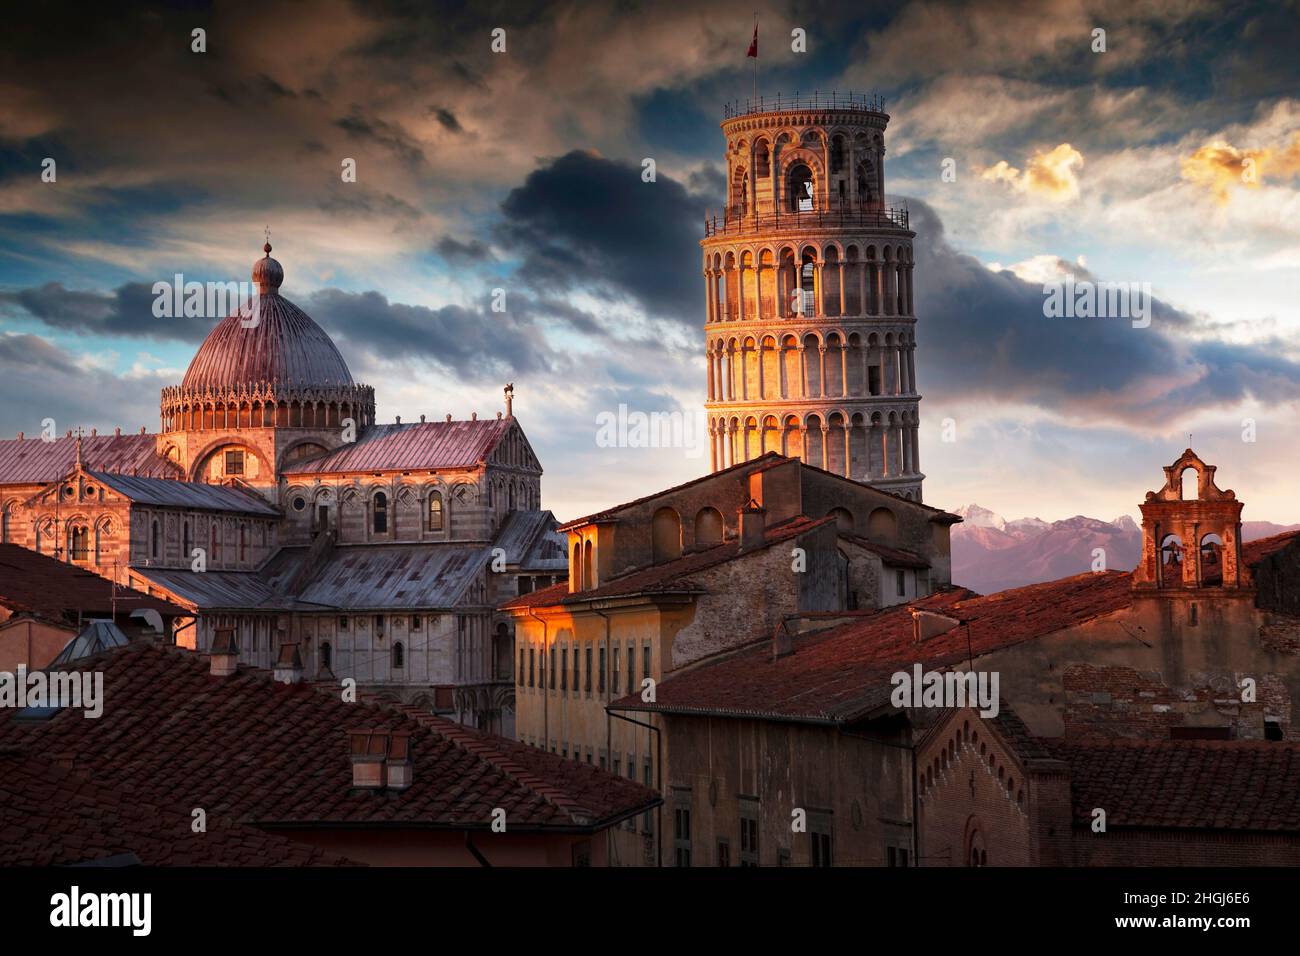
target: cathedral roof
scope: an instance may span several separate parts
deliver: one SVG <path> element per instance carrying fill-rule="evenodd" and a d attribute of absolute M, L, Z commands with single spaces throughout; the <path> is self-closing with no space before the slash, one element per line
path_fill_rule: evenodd
<path fill-rule="evenodd" d="M 204 483 L 132 476 L 94 471 L 88 473 L 103 484 L 138 504 L 279 517 L 280 512 L 261 497 L 232 487 Z"/>
<path fill-rule="evenodd" d="M 260 292 L 252 302 L 252 310 L 237 310 L 217 324 L 194 355 L 182 382 L 183 389 L 223 389 L 267 383 L 305 387 L 321 387 L 354 384 L 350 370 L 331 338 L 312 318 L 278 292 L 284 273 L 279 262 L 269 257 L 270 244 L 265 245 L 266 256 L 255 264 L 252 277 Z"/>
<path fill-rule="evenodd" d="M 283 469 L 284 474 L 319 474 L 348 472 L 471 467 L 485 460 L 513 424 L 513 419 L 483 419 L 483 420 L 375 425 L 367 427 L 354 442 L 345 445 L 326 456 L 290 464 Z"/>
<path fill-rule="evenodd" d="M 33 436 L 20 439 L 0 440 L 0 484 L 35 484 L 55 481 L 67 475 L 77 461 L 77 439 L 72 437 L 61 437 L 47 442 Z M 178 467 L 157 453 L 155 436 L 145 434 L 85 436 L 82 440 L 82 462 L 86 469 L 159 478 L 173 478 L 181 475 Z"/>

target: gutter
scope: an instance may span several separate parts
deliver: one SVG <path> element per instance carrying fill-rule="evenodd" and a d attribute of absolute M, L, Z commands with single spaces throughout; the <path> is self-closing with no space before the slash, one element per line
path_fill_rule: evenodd
<path fill-rule="evenodd" d="M 656 809 L 657 816 L 656 835 L 656 867 L 662 868 L 663 826 L 663 777 L 662 740 L 660 729 L 651 724 L 620 715 L 607 708 L 607 714 L 635 725 L 647 728 L 655 734 L 656 748 L 657 788 L 660 794 Z"/>

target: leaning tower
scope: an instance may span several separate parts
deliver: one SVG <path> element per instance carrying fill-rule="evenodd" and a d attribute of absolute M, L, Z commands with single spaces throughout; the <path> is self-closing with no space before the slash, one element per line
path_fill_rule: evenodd
<path fill-rule="evenodd" d="M 706 220 L 703 246 L 706 287 L 707 404 L 714 471 L 776 451 L 840 475 L 919 501 L 922 484 L 918 451 L 918 397 L 915 380 L 912 239 L 906 208 L 886 206 L 884 195 L 884 132 L 889 119 L 877 97 L 817 96 L 803 100 L 761 100 L 726 108 L 722 129 L 726 138 L 727 206 Z"/>

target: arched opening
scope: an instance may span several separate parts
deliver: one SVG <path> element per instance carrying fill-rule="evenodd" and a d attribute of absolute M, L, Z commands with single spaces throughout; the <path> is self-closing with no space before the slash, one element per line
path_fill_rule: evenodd
<path fill-rule="evenodd" d="M 320 648 L 320 660 L 321 668 L 327 670 L 332 668 L 332 645 L 327 641 L 321 643 Z"/>
<path fill-rule="evenodd" d="M 372 509 L 373 517 L 372 526 L 375 534 L 386 534 L 388 529 L 388 506 L 387 497 L 384 492 L 376 492 L 372 501 Z"/>
<path fill-rule="evenodd" d="M 428 531 L 442 531 L 444 526 L 443 523 L 443 500 L 440 492 L 434 491 L 430 493 L 428 501 Z"/>
<path fill-rule="evenodd" d="M 1181 485 L 1180 496 L 1182 500 L 1197 500 L 1199 496 L 1199 474 L 1195 468 L 1189 467 L 1182 472 L 1180 477 Z"/>
<path fill-rule="evenodd" d="M 1222 587 L 1224 578 L 1224 544 L 1221 537 L 1216 533 L 1209 533 L 1202 537 L 1199 548 L 1200 562 L 1200 576 L 1202 585 L 1208 587 Z"/>
<path fill-rule="evenodd" d="M 804 163 L 797 163 L 789 170 L 786 181 L 786 195 L 788 199 L 787 209 L 791 212 L 799 212 L 812 211 L 815 207 L 815 190 L 813 174 L 809 166 Z"/>
<path fill-rule="evenodd" d="M 1161 540 L 1160 553 L 1159 581 L 1160 587 L 1178 587 L 1182 585 L 1183 575 L 1184 548 L 1180 537 L 1175 534 L 1168 534 Z"/>
<path fill-rule="evenodd" d="M 582 586 L 584 589 L 594 587 L 595 585 L 593 569 L 593 546 L 591 541 L 587 540 L 584 544 L 583 550 L 582 573 Z"/>
<path fill-rule="evenodd" d="M 835 507 L 830 510 L 827 516 L 835 518 L 837 530 L 841 532 L 851 532 L 854 528 L 854 519 L 852 514 L 847 509 L 840 507 Z"/>
<path fill-rule="evenodd" d="M 816 305 L 816 252 L 811 249 L 804 249 L 799 277 L 799 294 L 795 301 L 797 315 L 813 316 L 817 314 Z"/>
<path fill-rule="evenodd" d="M 87 561 L 89 557 L 89 529 L 85 526 L 76 526 L 71 529 L 70 536 L 70 553 L 73 561 Z"/>
<path fill-rule="evenodd" d="M 868 536 L 873 540 L 884 542 L 891 542 L 895 539 L 897 531 L 897 520 L 891 509 L 885 507 L 881 507 L 872 511 L 868 517 Z"/>
<path fill-rule="evenodd" d="M 658 564 L 680 557 L 682 552 L 680 516 L 673 508 L 665 507 L 657 510 L 652 517 L 652 537 L 653 563 Z"/>
<path fill-rule="evenodd" d="M 723 521 L 721 513 L 713 507 L 705 507 L 700 510 L 695 518 L 694 539 L 696 548 L 704 549 L 720 545 L 723 541 Z"/>
<path fill-rule="evenodd" d="M 393 644 L 391 652 L 392 658 L 392 667 L 395 669 L 402 669 L 405 664 L 405 648 L 403 643 L 399 641 Z"/>

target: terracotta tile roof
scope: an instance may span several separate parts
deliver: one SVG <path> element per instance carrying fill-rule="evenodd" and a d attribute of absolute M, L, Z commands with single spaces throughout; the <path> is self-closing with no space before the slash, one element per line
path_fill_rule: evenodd
<path fill-rule="evenodd" d="M 139 642 L 77 663 L 70 669 L 92 669 L 104 673 L 104 708 L 102 717 L 90 721 L 71 709 L 44 721 L 22 721 L 0 712 L 0 743 L 24 743 L 48 753 L 70 754 L 93 781 L 130 790 L 138 799 L 166 807 L 194 807 L 247 824 L 350 825 L 450 828 L 487 828 L 494 808 L 504 808 L 511 830 L 593 830 L 659 804 L 658 794 L 634 782 L 487 734 L 479 734 L 413 708 L 391 709 L 369 700 L 346 704 L 335 690 L 272 683 L 268 672 L 242 667 L 233 677 L 212 677 L 207 660 L 182 649 Z M 354 791 L 347 733 L 360 727 L 410 733 L 414 764 L 414 782 L 406 791 L 374 793 Z"/>
<path fill-rule="evenodd" d="M 513 419 L 390 424 L 367 426 L 354 441 L 325 456 L 293 463 L 282 469 L 285 475 L 305 475 L 350 472 L 365 472 L 470 467 L 484 461 L 513 424 Z"/>
<path fill-rule="evenodd" d="M 775 452 L 767 452 L 760 457 L 709 473 L 681 484 L 566 522 L 558 527 L 561 532 L 590 523 L 615 519 L 620 511 L 688 488 L 723 475 L 732 474 L 737 476 L 760 472 L 797 459 L 785 457 Z M 871 491 L 889 498 L 894 498 L 933 513 L 931 520 L 936 520 L 957 523 L 961 521 L 960 517 L 934 507 L 906 499 L 901 496 L 883 489 L 871 487 Z M 800 462 L 804 468 L 853 485 L 859 488 L 868 487 L 805 462 Z"/>
<path fill-rule="evenodd" d="M 112 474 L 107 472 L 88 471 L 94 478 L 136 503 L 158 506 L 225 512 L 272 517 L 280 517 L 280 511 L 260 496 L 236 488 L 206 483 Z"/>
<path fill-rule="evenodd" d="M 775 452 L 768 452 L 756 459 L 736 464 L 720 470 L 708 473 L 697 478 L 588 515 L 568 521 L 560 525 L 558 530 L 563 531 L 586 524 L 614 518 L 618 512 L 645 502 L 689 488 L 706 481 L 728 474 L 740 475 L 760 471 L 789 460 Z"/>
<path fill-rule="evenodd" d="M 1300 832 L 1300 743 L 1263 741 L 1143 741 L 1119 739 L 1081 743 L 1050 742 L 1052 752 L 1070 765 L 1074 819 L 1081 824 L 1091 822 L 1093 808 L 1105 808 L 1108 826 Z"/>
<path fill-rule="evenodd" d="M 99 784 L 75 769 L 66 769 L 27 748 L 0 747 L 0 866 L 64 866 L 98 862 L 114 856 L 131 854 L 145 866 L 290 866 L 347 864 L 345 858 L 209 814 L 204 833 L 193 833 L 191 811 L 142 801 L 132 794 Z"/>
<path fill-rule="evenodd" d="M 76 437 L 62 437 L 46 442 L 36 436 L 22 439 L 0 440 L 0 484 L 37 484 L 55 481 L 67 475 L 76 464 Z M 183 477 L 179 467 L 158 454 L 154 434 L 84 436 L 82 443 L 83 467 L 99 471 L 163 478 Z"/>
<path fill-rule="evenodd" d="M 692 553 L 666 563 L 628 572 L 599 587 L 569 594 L 567 582 L 522 595 L 502 605 L 503 610 L 579 603 L 607 598 L 658 593 L 704 593 L 703 585 L 693 580 L 691 575 L 752 553 L 757 549 L 742 550 L 738 539 L 706 550 Z M 764 548 L 791 540 L 809 531 L 835 521 L 833 517 L 814 519 L 800 516 L 765 529 Z"/>
<path fill-rule="evenodd" d="M 113 585 L 109 580 L 81 567 L 11 544 L 0 544 L 0 604 L 16 612 L 27 612 L 51 619 L 76 621 L 79 611 L 84 616 L 111 616 L 113 609 Z M 118 613 L 126 613 L 138 609 L 153 609 L 165 617 L 184 615 L 188 613 L 184 608 L 171 603 L 119 585 L 116 590 Z"/>
<path fill-rule="evenodd" d="M 959 588 L 944 590 L 908 605 L 892 607 L 828 630 L 794 638 L 794 653 L 773 661 L 769 643 L 765 640 L 726 657 L 676 673 L 658 684 L 656 704 L 644 704 L 637 695 L 623 698 L 610 705 L 615 709 L 837 723 L 852 720 L 888 702 L 891 674 L 919 662 L 933 670 L 1037 638 L 1130 605 L 1129 574 L 1108 572 L 1087 574 L 984 596 Z M 956 617 L 965 623 L 947 632 L 915 644 L 910 606 Z"/>
<path fill-rule="evenodd" d="M 1243 561 L 1248 566 L 1253 566 L 1278 552 L 1300 538 L 1300 530 L 1295 530 L 1264 538 L 1246 542 L 1241 545 Z"/>
<path fill-rule="evenodd" d="M 887 564 L 897 567 L 920 569 L 927 569 L 931 567 L 931 563 L 916 553 L 902 549 L 894 548 L 874 542 L 862 536 L 850 533 L 841 532 L 841 536 L 861 547 L 880 556 Z"/>

